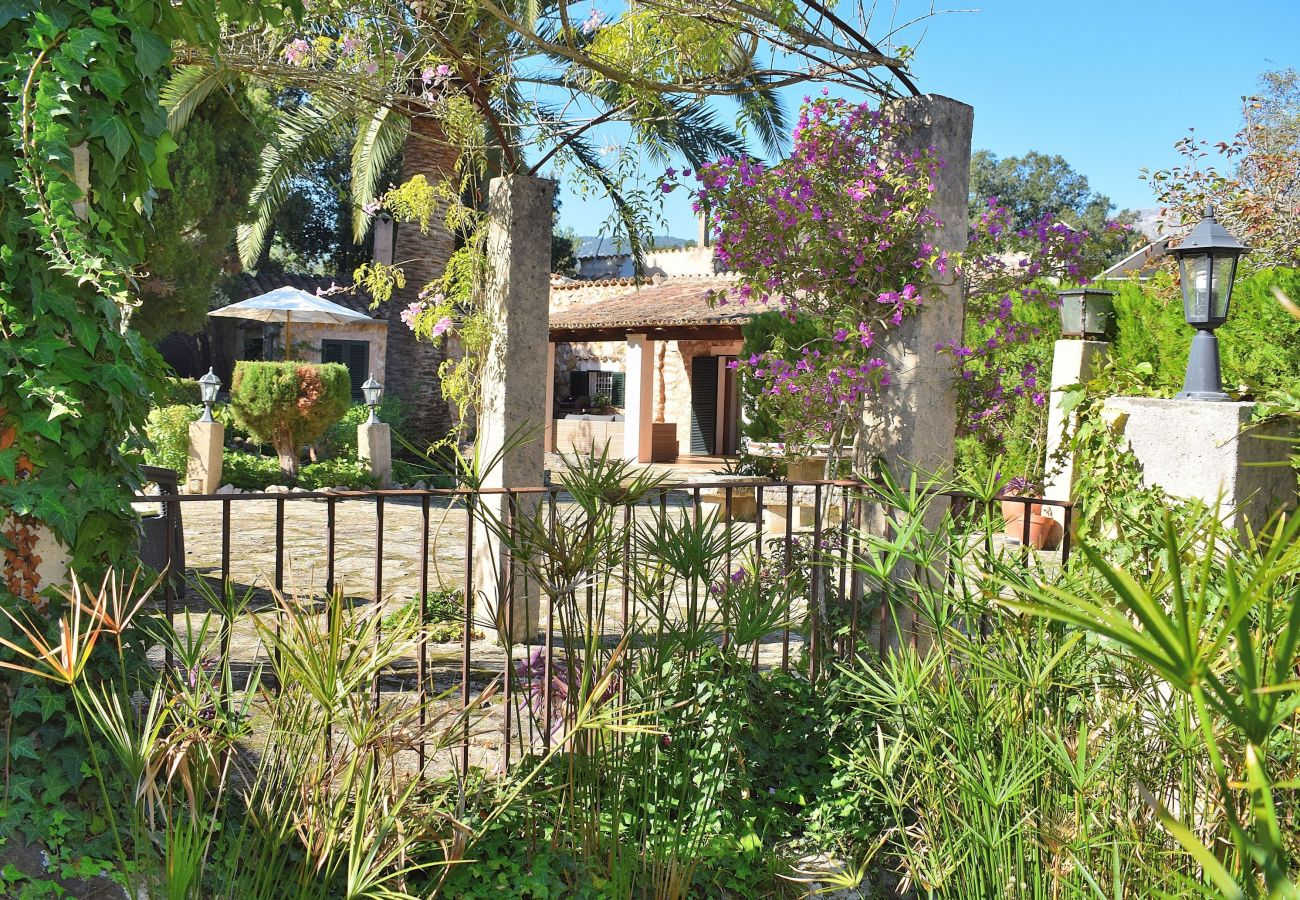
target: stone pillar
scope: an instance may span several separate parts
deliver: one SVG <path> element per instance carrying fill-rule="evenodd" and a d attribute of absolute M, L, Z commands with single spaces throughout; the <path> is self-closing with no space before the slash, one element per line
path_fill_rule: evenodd
<path fill-rule="evenodd" d="M 486 300 L 493 322 L 492 340 L 481 366 L 482 399 L 476 451 L 483 464 L 498 460 L 483 477 L 484 488 L 538 487 L 542 484 L 544 461 L 543 445 L 547 382 L 554 378 L 548 370 L 550 265 L 553 181 L 522 176 L 493 178 L 489 191 L 487 251 L 489 267 Z M 481 519 L 503 524 L 508 518 L 509 505 L 503 494 L 480 496 L 480 521 L 475 523 L 474 563 L 476 615 L 499 640 L 519 641 L 538 633 L 540 605 L 535 583 L 527 595 L 518 569 L 506 585 L 507 563 L 500 538 Z M 530 517 L 538 507 L 538 494 L 517 495 L 513 515 Z"/>
<path fill-rule="evenodd" d="M 957 389 L 952 357 L 936 348 L 943 342 L 963 337 L 965 298 L 957 275 L 950 266 L 946 272 L 933 272 L 934 287 L 926 292 L 921 307 L 883 335 L 878 345 L 879 355 L 887 362 L 891 383 L 868 403 L 864 445 L 858 449 L 857 468 L 868 474 L 878 466 L 905 480 L 910 467 L 927 474 L 943 473 L 953 464 L 957 417 Z M 886 113 L 910 124 L 911 132 L 899 138 L 899 151 L 912 152 L 932 147 L 944 164 L 935 175 L 936 190 L 931 205 L 942 223 L 926 239 L 951 255 L 965 250 L 968 239 L 969 178 L 973 108 L 950 98 L 929 94 L 895 101 L 885 107 Z M 927 642 L 909 609 L 898 608 L 877 638 L 881 647 L 902 641 Z M 888 527 L 881 510 L 873 504 L 865 526 L 882 535 Z M 928 524 L 937 525 L 945 507 L 936 502 Z M 895 573 L 899 582 L 907 582 L 913 573 L 903 564 Z"/>
<path fill-rule="evenodd" d="M 1104 364 L 1110 347 L 1108 342 L 1071 339 L 1062 339 L 1055 342 L 1051 374 L 1046 445 L 1046 480 L 1043 496 L 1048 499 L 1067 501 L 1072 499 L 1074 480 L 1074 454 L 1061 453 L 1073 434 L 1073 422 L 1062 408 L 1065 387 L 1089 381 Z"/>
<path fill-rule="evenodd" d="M 555 417 L 554 399 L 555 391 L 555 343 L 550 341 L 548 335 L 547 348 L 545 391 L 544 445 L 545 452 L 554 452 L 555 448 L 554 421 Z"/>
<path fill-rule="evenodd" d="M 891 383 L 871 404 L 867 414 L 869 443 L 859 454 L 859 464 L 873 462 L 899 475 L 910 465 L 932 474 L 952 465 L 956 430 L 957 398 L 952 357 L 935 349 L 939 343 L 962 337 L 965 303 L 960 282 L 951 267 L 945 273 L 934 273 L 935 287 L 927 293 L 920 309 L 883 335 L 879 345 L 881 356 L 887 360 Z M 967 246 L 969 171 L 973 108 L 943 96 L 926 95 L 892 102 L 886 111 L 911 124 L 912 132 L 902 137 L 899 149 L 908 152 L 933 146 L 945 165 L 937 173 L 933 207 L 943 224 L 929 238 L 942 252 L 959 253 Z"/>
<path fill-rule="evenodd" d="M 1116 428 L 1140 464 L 1144 485 L 1160 487 L 1173 496 L 1219 505 L 1225 522 L 1240 530 L 1248 521 L 1253 528 L 1261 529 L 1271 513 L 1280 508 L 1294 508 L 1297 500 L 1296 471 L 1287 463 L 1295 428 L 1288 423 L 1252 424 L 1253 403 L 1119 397 L 1106 400 L 1105 411 L 1116 420 Z"/>
<path fill-rule="evenodd" d="M 221 485 L 224 437 L 224 426 L 218 422 L 194 421 L 189 427 L 189 438 L 185 487 L 186 493 L 205 494 L 214 494 Z"/>
<path fill-rule="evenodd" d="M 653 442 L 653 391 L 656 342 L 649 340 L 645 334 L 628 334 L 625 362 L 625 378 L 624 437 L 623 458 L 628 461 L 646 463 L 651 462 Z"/>
<path fill-rule="evenodd" d="M 390 425 L 380 422 L 374 424 L 364 423 L 358 426 L 358 457 L 361 462 L 367 464 L 370 471 L 381 487 L 392 487 L 391 438 Z"/>

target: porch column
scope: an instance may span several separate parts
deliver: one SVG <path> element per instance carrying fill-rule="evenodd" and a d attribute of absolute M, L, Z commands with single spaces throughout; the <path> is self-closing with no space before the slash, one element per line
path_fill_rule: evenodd
<path fill-rule="evenodd" d="M 548 340 L 547 349 L 544 416 L 543 429 L 543 448 L 545 452 L 555 452 L 554 424 L 555 413 L 554 408 L 555 382 L 555 342 Z"/>
<path fill-rule="evenodd" d="M 624 446 L 623 458 L 628 461 L 647 463 L 651 461 L 653 424 L 653 377 L 657 342 L 650 340 L 646 334 L 630 334 L 627 338 L 625 387 Z"/>

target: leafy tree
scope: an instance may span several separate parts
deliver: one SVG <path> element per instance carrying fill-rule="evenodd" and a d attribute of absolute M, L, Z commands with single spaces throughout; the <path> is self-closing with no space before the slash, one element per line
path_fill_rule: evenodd
<path fill-rule="evenodd" d="M 318 438 L 348 411 L 351 396 L 350 377 L 346 367 L 336 363 L 316 365 L 296 362 L 256 362 L 242 361 L 236 364 L 231 391 L 231 408 L 237 425 L 276 449 L 282 472 L 291 479 L 297 475 L 300 447 Z"/>
<path fill-rule="evenodd" d="M 989 198 L 995 198 L 1010 214 L 1011 227 L 1018 230 L 1032 228 L 1045 219 L 1052 219 L 1089 233 L 1090 238 L 1083 248 L 1082 269 L 1084 275 L 1094 275 L 1131 248 L 1139 238 L 1107 225 L 1112 221 L 1122 224 L 1131 223 L 1135 217 L 1131 211 L 1124 211 L 1112 219 L 1109 214 L 1114 205 L 1108 197 L 1092 190 L 1086 177 L 1075 170 L 1063 157 L 1031 151 L 1023 156 L 999 158 L 989 150 L 978 150 L 972 155 L 970 177 L 970 217 L 973 222 L 987 211 Z"/>
<path fill-rule="evenodd" d="M 262 142 L 256 128 L 250 127 L 244 95 L 237 88 L 233 93 L 219 92 L 207 97 L 185 129 L 177 135 L 179 147 L 167 161 L 171 188 L 162 190 L 154 202 L 144 256 L 149 277 L 141 281 L 141 306 L 133 322 L 145 338 L 153 341 L 171 332 L 195 333 L 203 327 L 215 286 L 238 265 L 232 253 L 236 226 L 245 215 L 249 193 L 256 178 L 256 166 Z"/>
<path fill-rule="evenodd" d="M 557 274 L 570 276 L 576 273 L 578 265 L 576 254 L 578 246 L 578 239 L 576 233 L 570 228 L 557 228 L 552 230 L 551 272 Z"/>
<path fill-rule="evenodd" d="M 1143 176 L 1149 179 L 1159 202 L 1168 210 L 1176 223 L 1189 225 L 1199 220 L 1209 204 L 1225 227 L 1253 248 L 1242 264 L 1245 270 L 1300 266 L 1300 126 L 1300 76 L 1292 69 L 1264 73 L 1259 95 L 1243 98 L 1243 125 L 1232 141 L 1213 142 L 1196 137 L 1194 131 L 1174 145 L 1184 158 L 1181 164 Z"/>

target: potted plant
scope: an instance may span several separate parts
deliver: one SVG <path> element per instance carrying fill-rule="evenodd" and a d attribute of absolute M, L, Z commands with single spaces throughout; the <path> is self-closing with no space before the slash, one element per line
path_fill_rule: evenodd
<path fill-rule="evenodd" d="M 1004 533 L 1008 540 L 1017 543 L 1026 543 L 1026 530 L 1025 515 L 1029 515 L 1027 543 L 1036 550 L 1054 550 L 1059 547 L 1063 536 L 1063 525 L 1055 519 L 1045 514 L 1041 503 L 1031 503 L 1015 499 L 1003 499 L 1000 504 L 1004 521 Z M 1009 479 L 1000 494 L 1006 498 L 1032 498 L 1040 495 L 1041 487 L 1022 476 Z"/>

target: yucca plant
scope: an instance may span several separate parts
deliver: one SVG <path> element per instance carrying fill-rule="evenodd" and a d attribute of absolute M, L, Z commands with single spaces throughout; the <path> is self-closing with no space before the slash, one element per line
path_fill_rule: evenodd
<path fill-rule="evenodd" d="M 1214 778 L 1216 806 L 1173 810 L 1155 794 L 1148 797 L 1165 827 L 1195 859 L 1205 877 L 1224 897 L 1295 896 L 1293 860 L 1296 849 L 1289 805 L 1280 805 L 1298 782 L 1277 776 L 1280 768 L 1295 770 L 1294 726 L 1300 695 L 1296 674 L 1300 648 L 1300 516 L 1280 516 L 1262 533 L 1239 536 L 1221 521 L 1219 509 L 1205 509 L 1192 521 L 1178 522 L 1169 514 L 1158 527 L 1164 552 L 1162 564 L 1153 571 L 1124 571 L 1084 546 L 1088 562 L 1103 581 L 1085 591 L 1019 584 L 1007 605 L 1100 635 L 1172 691 L 1190 702 L 1194 726 Z"/>
<path fill-rule="evenodd" d="M 853 787 L 887 810 L 894 824 L 876 859 L 923 896 L 1117 897 L 1136 884 L 1148 893 L 1177 892 L 1196 868 L 1160 824 L 1157 810 L 1141 801 L 1144 791 L 1178 806 L 1188 817 L 1214 803 L 1209 760 L 1197 752 L 1194 704 L 1182 702 L 1133 660 L 1117 654 L 1099 636 L 1065 623 L 1027 616 L 1009 606 L 1020 594 L 1086 592 L 1104 580 L 1089 564 L 1047 568 L 1017 548 L 1001 548 L 988 535 L 996 520 L 983 509 L 996 491 L 974 492 L 964 509 L 948 510 L 940 486 L 914 478 L 904 482 L 885 479 L 870 491 L 888 528 L 857 535 L 862 548 L 856 564 L 889 605 L 895 639 L 879 642 L 881 657 L 861 647 L 866 665 L 842 672 L 848 696 L 876 726 L 874 739 L 859 744 L 846 762 L 858 776 Z"/>

